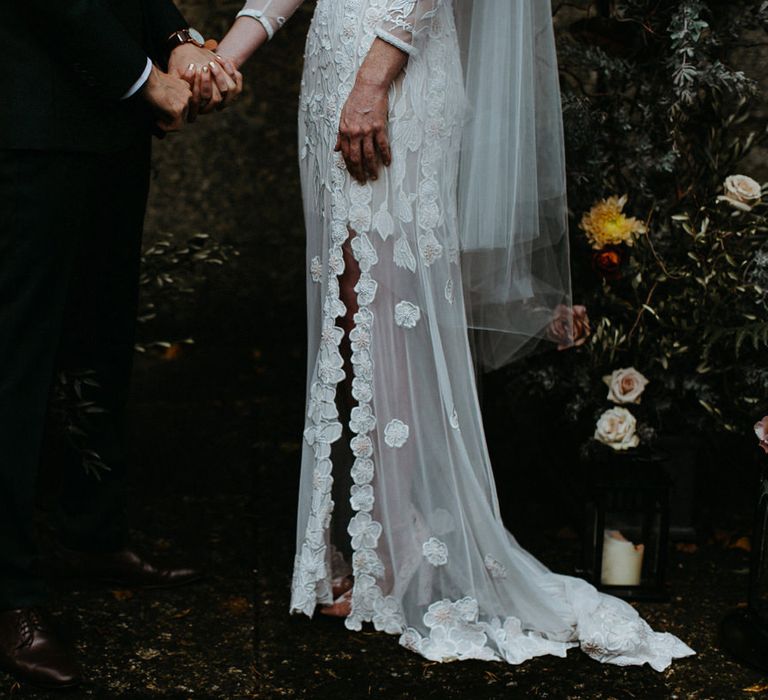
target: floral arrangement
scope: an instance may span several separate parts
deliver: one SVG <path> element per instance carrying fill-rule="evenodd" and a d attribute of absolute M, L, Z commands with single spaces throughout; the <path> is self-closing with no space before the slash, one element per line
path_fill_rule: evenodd
<path fill-rule="evenodd" d="M 689 209 L 684 203 L 666 219 L 643 231 L 631 250 L 613 251 L 622 261 L 612 265 L 608 275 L 600 264 L 592 266 L 601 278 L 599 297 L 592 307 L 607 310 L 597 324 L 589 350 L 607 364 L 618 357 L 629 358 L 654 374 L 660 390 L 667 398 L 670 409 L 695 406 L 699 425 L 713 421 L 720 428 L 736 432 L 746 416 L 765 398 L 768 385 L 760 354 L 768 347 L 768 292 L 768 211 L 761 186 L 751 177 L 732 174 L 724 179 L 721 192 Z"/>
<path fill-rule="evenodd" d="M 608 365 L 618 358 L 626 358 L 654 373 L 660 393 L 658 408 L 693 410 L 698 427 L 714 422 L 717 427 L 736 432 L 745 415 L 766 398 L 767 378 L 760 361 L 760 351 L 768 347 L 768 291 L 768 213 L 761 185 L 746 175 L 729 175 L 724 180 L 719 194 L 713 194 L 692 212 L 683 205 L 661 224 L 646 226 L 622 213 L 628 199 L 613 197 L 598 203 L 583 217 L 581 227 L 587 244 L 594 250 L 592 269 L 600 279 L 599 296 L 590 307 L 607 311 L 599 320 L 588 348 L 597 363 Z M 610 386 L 609 400 L 617 404 L 634 403 L 650 380 L 633 368 L 615 371 L 604 379 Z M 623 415 L 620 430 L 628 431 L 626 439 L 613 440 L 598 429 L 594 437 L 617 450 L 638 446 L 633 422 Z M 618 425 L 619 418 L 608 411 L 599 421 Z"/>
<path fill-rule="evenodd" d="M 768 144 L 768 128 L 754 113 L 758 94 L 755 83 L 731 65 L 745 35 L 768 31 L 768 2 L 684 0 L 631 0 L 604 2 L 561 3 L 556 9 L 568 153 L 574 290 L 582 305 L 573 309 L 579 321 L 579 342 L 557 359 L 541 356 L 507 370 L 509 385 L 528 402 L 533 395 L 565 407 L 563 420 L 602 445 L 623 452 L 654 443 L 659 436 L 744 431 L 756 411 L 768 411 L 768 188 L 760 184 L 756 173 L 739 174 L 745 158 L 754 148 Z"/>

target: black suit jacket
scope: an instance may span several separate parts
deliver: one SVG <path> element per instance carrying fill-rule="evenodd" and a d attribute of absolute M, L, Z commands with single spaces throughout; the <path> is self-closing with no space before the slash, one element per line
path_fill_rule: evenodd
<path fill-rule="evenodd" d="M 165 59 L 165 41 L 172 33 L 188 26 L 172 0 L 0 0 L 0 43 L 5 49 L 4 54 L 12 63 L 3 72 L 3 88 L 0 97 L 0 148 L 97 152 L 109 152 L 123 148 L 152 127 L 152 119 L 140 96 L 124 101 L 120 99 L 139 78 L 149 57 L 162 65 Z"/>

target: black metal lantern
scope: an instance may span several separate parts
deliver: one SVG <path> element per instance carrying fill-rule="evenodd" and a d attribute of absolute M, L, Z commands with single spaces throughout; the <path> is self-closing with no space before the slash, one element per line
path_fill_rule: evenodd
<path fill-rule="evenodd" d="M 668 554 L 670 482 L 667 473 L 649 454 L 634 453 L 610 455 L 591 465 L 591 480 L 587 497 L 581 575 L 601 590 L 625 599 L 662 601 L 668 599 L 665 581 Z"/>
<path fill-rule="evenodd" d="M 768 672 L 768 466 L 762 466 L 751 557 L 748 599 L 747 606 L 730 612 L 723 620 L 721 626 L 721 638 L 724 645 L 741 661 Z"/>

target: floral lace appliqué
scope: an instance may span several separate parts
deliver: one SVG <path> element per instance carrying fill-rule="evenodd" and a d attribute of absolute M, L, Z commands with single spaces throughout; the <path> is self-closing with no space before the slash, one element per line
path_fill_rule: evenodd
<path fill-rule="evenodd" d="M 394 262 L 398 267 L 407 269 L 412 272 L 416 272 L 416 259 L 409 243 L 406 237 L 402 236 L 396 241 L 394 249 Z"/>
<path fill-rule="evenodd" d="M 507 576 L 507 569 L 496 559 L 492 555 L 487 555 L 484 559 L 484 564 L 491 577 L 495 579 L 505 579 Z"/>
<path fill-rule="evenodd" d="M 404 628 L 404 620 L 398 604 L 395 598 L 391 596 L 378 598 L 374 604 L 374 613 L 372 621 L 376 629 L 391 634 L 401 634 Z"/>
<path fill-rule="evenodd" d="M 432 566 L 436 567 L 445 566 L 448 562 L 448 549 L 445 543 L 433 536 L 422 545 L 422 552 L 424 557 Z"/>
<path fill-rule="evenodd" d="M 385 428 L 384 436 L 385 442 L 389 447 L 398 448 L 402 447 L 408 440 L 410 430 L 408 425 L 397 419 L 394 419 L 389 422 Z"/>
<path fill-rule="evenodd" d="M 368 512 L 358 512 L 350 521 L 348 528 L 348 532 L 351 537 L 351 544 L 354 549 L 369 548 L 375 548 L 382 532 L 382 528 L 381 524 L 374 520 Z"/>
<path fill-rule="evenodd" d="M 487 646 L 487 635 L 482 625 L 478 623 L 478 605 L 476 600 L 468 597 L 453 602 L 445 599 L 431 604 L 424 616 L 423 623 L 430 633 L 425 637 L 413 628 L 408 628 L 399 640 L 401 644 L 433 661 L 446 661 L 471 659 L 490 660 L 497 660 L 498 656 Z"/>
<path fill-rule="evenodd" d="M 454 281 L 450 278 L 446 283 L 444 293 L 445 298 L 449 303 L 453 304 L 455 300 Z"/>
<path fill-rule="evenodd" d="M 418 242 L 419 250 L 425 265 L 430 266 L 436 262 L 443 254 L 443 247 L 431 230 L 427 234 L 421 234 L 418 238 Z"/>
<path fill-rule="evenodd" d="M 311 279 L 316 283 L 322 282 L 323 272 L 323 267 L 322 262 L 319 256 L 315 256 L 311 261 L 310 270 Z"/>
<path fill-rule="evenodd" d="M 395 322 L 398 326 L 409 329 L 415 328 L 421 317 L 421 312 L 419 306 L 407 301 L 402 301 L 396 305 L 394 314 Z"/>

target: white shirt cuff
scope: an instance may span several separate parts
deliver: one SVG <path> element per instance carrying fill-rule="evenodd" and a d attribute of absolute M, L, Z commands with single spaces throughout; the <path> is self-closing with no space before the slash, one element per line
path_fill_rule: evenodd
<path fill-rule="evenodd" d="M 153 65 L 151 59 L 147 57 L 147 62 L 145 68 L 140 77 L 126 93 L 122 96 L 121 100 L 127 100 L 142 88 L 147 81 L 151 72 Z"/>

